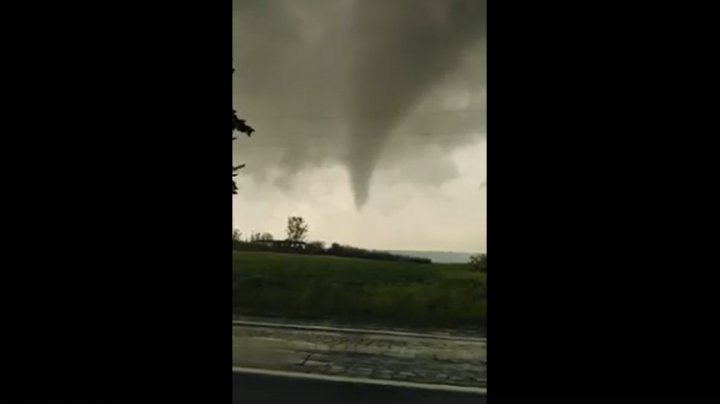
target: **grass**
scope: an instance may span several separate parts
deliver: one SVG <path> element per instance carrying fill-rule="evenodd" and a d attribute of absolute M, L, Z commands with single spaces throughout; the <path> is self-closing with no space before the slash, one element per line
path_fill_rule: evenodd
<path fill-rule="evenodd" d="M 430 328 L 480 328 L 486 324 L 486 274 L 471 271 L 466 264 L 422 264 L 335 257 L 257 252 L 239 252 L 233 251 L 233 313 L 238 315 L 279 316 L 288 318 L 334 320 L 345 322 L 367 322 L 400 326 Z"/>

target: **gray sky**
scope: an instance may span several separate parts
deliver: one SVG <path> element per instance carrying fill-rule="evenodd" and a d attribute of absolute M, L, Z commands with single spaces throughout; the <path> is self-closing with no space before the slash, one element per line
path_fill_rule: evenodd
<path fill-rule="evenodd" d="M 302 215 L 310 225 L 309 239 L 379 249 L 482 251 L 486 250 L 486 168 L 484 0 L 235 0 L 234 5 L 234 107 L 257 131 L 251 139 L 239 137 L 234 146 L 235 163 L 248 163 L 236 178 L 240 193 L 233 197 L 234 225 L 246 235 L 253 231 L 271 232 L 276 238 L 283 237 L 288 215 Z"/>

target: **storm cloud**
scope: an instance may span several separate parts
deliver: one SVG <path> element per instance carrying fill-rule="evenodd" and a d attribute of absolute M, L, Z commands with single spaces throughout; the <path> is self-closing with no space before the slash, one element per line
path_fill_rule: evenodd
<path fill-rule="evenodd" d="M 403 174 L 396 180 L 408 183 L 441 185 L 458 175 L 449 156 L 453 150 L 476 142 L 485 132 L 485 0 L 235 0 L 233 4 L 233 62 L 236 69 L 233 88 L 234 106 L 257 130 L 253 138 L 235 141 L 235 160 L 248 164 L 244 173 L 260 181 L 273 181 L 283 189 L 292 188 L 296 174 L 324 166 L 344 165 L 357 208 L 362 207 L 370 197 L 374 175 L 381 169 Z"/>

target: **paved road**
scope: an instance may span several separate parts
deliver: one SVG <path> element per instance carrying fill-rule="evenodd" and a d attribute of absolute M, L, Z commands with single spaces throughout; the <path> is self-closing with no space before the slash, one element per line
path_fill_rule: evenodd
<path fill-rule="evenodd" d="M 467 393 L 410 388 L 404 387 L 294 378 L 278 376 L 241 373 L 233 372 L 233 403 L 242 404 L 346 404 L 403 404 L 407 403 L 418 404 L 483 404 L 487 403 L 486 395 Z"/>
<path fill-rule="evenodd" d="M 481 338 L 453 338 L 448 336 L 403 334 L 390 330 L 356 330 L 305 328 L 286 325 L 275 327 L 264 324 L 233 324 L 233 366 L 238 367 L 283 371 L 340 377 L 349 377 L 402 382 L 409 382 L 479 388 L 486 388 L 486 340 Z"/>

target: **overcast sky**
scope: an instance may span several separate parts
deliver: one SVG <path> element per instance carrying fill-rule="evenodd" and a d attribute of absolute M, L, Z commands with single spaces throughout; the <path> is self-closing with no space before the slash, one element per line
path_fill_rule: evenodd
<path fill-rule="evenodd" d="M 430 250 L 484 252 L 486 248 L 485 1 L 468 0 L 234 0 L 234 108 L 257 130 L 251 139 L 238 137 L 234 144 L 234 161 L 247 164 L 236 179 L 240 193 L 233 197 L 234 226 L 246 235 L 253 231 L 270 232 L 277 238 L 283 237 L 288 215 L 300 215 L 310 224 L 309 239 L 375 249 Z"/>

